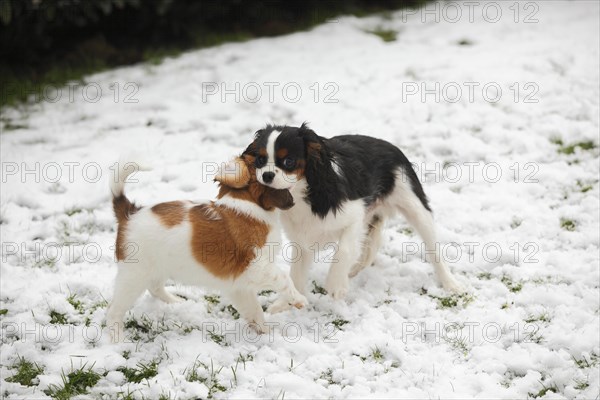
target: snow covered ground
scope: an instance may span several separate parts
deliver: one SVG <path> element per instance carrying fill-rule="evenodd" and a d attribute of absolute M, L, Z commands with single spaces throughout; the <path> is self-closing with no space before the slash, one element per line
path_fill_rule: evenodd
<path fill-rule="evenodd" d="M 1 221 L 2 247 L 0 318 L 2 324 L 1 393 L 8 398 L 41 398 L 87 392 L 83 397 L 178 398 L 214 397 L 219 398 L 599 398 L 599 361 L 599 5 L 596 1 L 549 2 L 429 4 L 429 11 L 399 12 L 365 18 L 342 17 L 319 26 L 311 31 L 194 51 L 156 65 L 137 65 L 87 77 L 88 86 L 48 90 L 40 104 L 3 111 L 1 145 L 2 166 Z M 435 212 L 442 249 L 453 271 L 469 289 L 469 295 L 450 296 L 434 284 L 433 270 L 414 250 L 421 242 L 401 217 L 388 223 L 383 247 L 374 265 L 352 280 L 347 301 L 338 303 L 320 292 L 327 268 L 322 263 L 311 270 L 310 307 L 266 317 L 274 324 L 272 335 L 254 337 L 220 294 L 175 284 L 168 289 L 190 299 L 182 304 L 166 305 L 145 294 L 128 317 L 135 342 L 111 346 L 99 333 L 116 269 L 113 259 L 115 228 L 107 183 L 119 154 L 134 149 L 148 154 L 156 169 L 138 174 L 128 188 L 129 196 L 143 205 L 173 199 L 213 198 L 217 191 L 212 181 L 215 165 L 240 152 L 264 123 L 297 124 L 307 120 L 321 136 L 360 132 L 389 140 L 403 149 L 420 174 Z M 263 292 L 261 302 L 268 305 L 275 295 Z"/>

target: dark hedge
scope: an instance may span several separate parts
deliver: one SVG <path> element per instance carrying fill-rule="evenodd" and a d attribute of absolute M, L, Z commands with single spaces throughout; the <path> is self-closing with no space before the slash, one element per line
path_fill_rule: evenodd
<path fill-rule="evenodd" d="M 33 85 L 46 82 L 57 83 L 79 78 L 83 74 L 115 66 L 156 59 L 188 49 L 207 46 L 233 40 L 240 40 L 261 36 L 273 36 L 309 27 L 340 14 L 363 15 L 369 13 L 421 5 L 426 0 L 352 0 L 342 1 L 312 0 L 292 1 L 254 0 L 207 0 L 203 1 L 183 0 L 0 0 L 0 81 L 1 85 Z M 16 100 L 3 95 L 1 105 Z"/>

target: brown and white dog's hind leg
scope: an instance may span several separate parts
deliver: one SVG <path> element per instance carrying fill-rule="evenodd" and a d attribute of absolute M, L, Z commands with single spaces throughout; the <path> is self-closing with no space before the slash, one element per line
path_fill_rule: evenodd
<path fill-rule="evenodd" d="M 117 276 L 115 282 L 115 287 L 113 297 L 106 313 L 106 323 L 111 335 L 111 342 L 122 342 L 124 339 L 124 324 L 123 319 L 126 313 L 149 285 L 144 277 L 144 268 L 137 264 L 129 264 L 119 263 Z"/>
<path fill-rule="evenodd" d="M 184 299 L 176 295 L 169 293 L 164 286 L 165 282 L 161 281 L 159 282 L 154 282 L 148 289 L 151 295 L 169 304 L 174 303 L 183 302 Z"/>

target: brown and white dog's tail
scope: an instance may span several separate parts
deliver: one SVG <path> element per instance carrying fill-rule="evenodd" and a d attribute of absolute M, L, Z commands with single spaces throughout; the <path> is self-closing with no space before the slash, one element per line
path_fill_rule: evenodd
<path fill-rule="evenodd" d="M 126 161 L 125 159 L 121 158 L 114 166 L 110 180 L 110 188 L 113 198 L 113 208 L 116 218 L 120 222 L 128 217 L 140 209 L 126 197 L 124 193 L 124 188 L 128 177 L 132 174 L 139 171 L 148 171 L 152 168 L 146 164 L 132 161 Z"/>

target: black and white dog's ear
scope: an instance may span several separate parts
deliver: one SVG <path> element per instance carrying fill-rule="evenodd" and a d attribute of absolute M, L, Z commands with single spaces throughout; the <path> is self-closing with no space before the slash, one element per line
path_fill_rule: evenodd
<path fill-rule="evenodd" d="M 332 165 L 332 161 L 324 139 L 319 136 L 312 130 L 307 127 L 305 123 L 300 128 L 300 135 L 304 142 L 306 157 L 305 177 L 308 185 L 308 195 L 313 213 L 323 218 L 331 211 L 334 213 L 339 209 L 341 201 L 341 196 L 339 192 L 338 177 L 335 172 Z"/>

